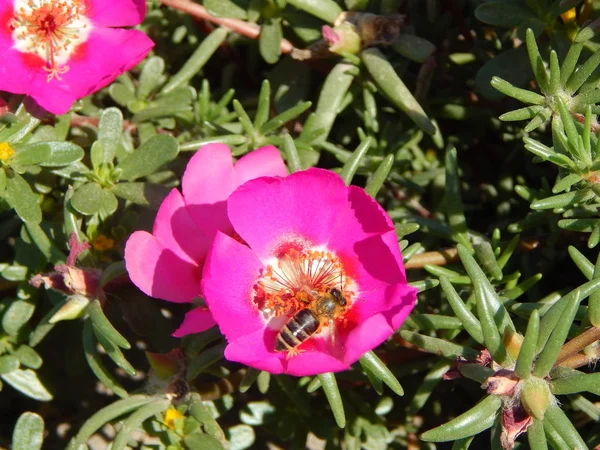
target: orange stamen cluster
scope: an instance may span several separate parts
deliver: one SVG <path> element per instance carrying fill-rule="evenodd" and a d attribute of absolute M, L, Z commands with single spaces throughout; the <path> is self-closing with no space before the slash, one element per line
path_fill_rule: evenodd
<path fill-rule="evenodd" d="M 304 250 L 290 249 L 273 263 L 267 266 L 264 270 L 254 289 L 254 302 L 258 308 L 274 317 L 285 315 L 291 316 L 301 309 L 308 307 L 314 299 L 314 293 L 323 294 L 335 288 L 339 289 L 347 300 L 351 300 L 354 294 L 351 287 L 353 283 L 345 272 L 343 264 L 337 256 L 330 252 L 322 250 Z"/>
<path fill-rule="evenodd" d="M 20 41 L 27 52 L 36 54 L 46 61 L 44 70 L 48 72 L 47 80 L 48 82 L 55 78 L 61 80 L 61 75 L 69 71 L 69 66 L 62 61 L 69 56 L 82 39 L 81 31 L 87 27 L 87 20 L 85 16 L 85 6 L 78 0 L 29 0 L 24 4 L 20 6 L 15 5 L 15 10 L 11 25 L 14 30 L 13 37 L 16 41 Z"/>

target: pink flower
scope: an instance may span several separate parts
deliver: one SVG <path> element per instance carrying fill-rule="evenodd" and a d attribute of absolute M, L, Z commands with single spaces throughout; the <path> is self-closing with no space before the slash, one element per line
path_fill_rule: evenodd
<path fill-rule="evenodd" d="M 40 106 L 55 114 L 65 114 L 77 99 L 87 96 L 112 82 L 116 77 L 134 66 L 146 56 L 154 44 L 142 31 L 113 28 L 140 24 L 144 17 L 146 9 L 145 0 L 0 0 L 0 90 L 31 96 Z"/>
<path fill-rule="evenodd" d="M 382 208 L 359 187 L 346 187 L 339 175 L 320 169 L 310 169 L 282 178 L 265 177 L 249 181 L 235 191 L 227 201 L 228 215 L 239 240 L 218 231 L 204 266 L 202 286 L 206 302 L 228 343 L 224 354 L 227 359 L 273 373 L 286 373 L 299 376 L 345 370 L 365 353 L 382 343 L 400 326 L 415 304 L 417 290 L 407 284 L 403 263 L 392 221 Z"/>
<path fill-rule="evenodd" d="M 199 149 L 190 160 L 182 179 L 182 193 L 174 188 L 162 203 L 156 217 L 152 234 L 141 230 L 133 233 L 127 242 L 125 250 L 126 268 L 133 283 L 147 295 L 173 302 L 190 302 L 201 295 L 200 279 L 206 255 L 214 236 L 218 232 L 233 236 L 233 229 L 227 215 L 226 202 L 229 196 L 238 186 L 251 179 L 262 176 L 285 176 L 287 171 L 278 150 L 271 146 L 260 148 L 241 158 L 234 166 L 231 153 L 227 146 L 220 144 L 208 144 Z M 178 337 L 206 330 L 215 324 L 207 308 L 197 307 L 189 312 L 174 336 Z"/>

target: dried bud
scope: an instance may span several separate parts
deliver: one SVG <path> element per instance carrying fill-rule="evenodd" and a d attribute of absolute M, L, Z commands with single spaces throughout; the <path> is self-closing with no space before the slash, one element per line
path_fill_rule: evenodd
<path fill-rule="evenodd" d="M 146 356 L 154 374 L 160 379 L 165 380 L 179 373 L 184 362 L 184 358 L 180 349 L 174 349 L 169 352 L 164 354 L 160 353 L 146 352 Z"/>
<path fill-rule="evenodd" d="M 512 396 L 519 382 L 519 378 L 515 375 L 513 371 L 504 369 L 498 371 L 487 379 L 482 386 L 490 394 L 501 396 Z"/>
<path fill-rule="evenodd" d="M 542 379 L 533 377 L 523 381 L 523 387 L 521 393 L 521 404 L 531 416 L 539 420 L 543 420 L 545 413 L 553 399 L 553 397 L 546 381 Z"/>

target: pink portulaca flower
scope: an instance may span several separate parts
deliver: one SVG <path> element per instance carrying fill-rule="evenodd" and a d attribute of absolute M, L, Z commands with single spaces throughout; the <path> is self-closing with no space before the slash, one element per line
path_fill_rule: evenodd
<path fill-rule="evenodd" d="M 236 233 L 236 238 L 218 231 L 204 266 L 202 288 L 206 302 L 228 343 L 225 352 L 226 359 L 273 373 L 286 373 L 299 376 L 345 370 L 365 353 L 382 343 L 400 326 L 415 304 L 417 290 L 408 285 L 393 223 L 384 210 L 360 188 L 346 186 L 339 175 L 321 169 L 309 169 L 284 178 L 266 177 L 252 180 L 239 187 L 229 198 L 227 205 L 229 219 Z"/>
<path fill-rule="evenodd" d="M 182 192 L 174 188 L 162 203 L 156 217 L 152 234 L 142 231 L 134 232 L 126 243 L 125 254 L 126 268 L 133 283 L 147 295 L 173 302 L 190 302 L 201 296 L 201 274 L 206 255 L 215 234 L 234 235 L 232 226 L 227 216 L 226 200 L 236 188 L 247 181 L 262 176 L 287 176 L 287 170 L 278 150 L 271 146 L 260 148 L 246 155 L 233 164 L 231 152 L 227 146 L 220 144 L 209 144 L 199 149 L 189 162 L 182 179 Z M 206 330 L 216 324 L 207 308 L 198 307 L 188 312 L 182 324 L 173 335 L 177 337 Z"/>
<path fill-rule="evenodd" d="M 141 31 L 112 28 L 137 25 L 144 19 L 146 8 L 146 0 L 0 0 L 0 90 L 31 96 L 41 107 L 55 114 L 65 114 L 76 100 L 86 96 L 109 84 L 119 75 L 128 70 L 142 60 L 155 44 Z"/>

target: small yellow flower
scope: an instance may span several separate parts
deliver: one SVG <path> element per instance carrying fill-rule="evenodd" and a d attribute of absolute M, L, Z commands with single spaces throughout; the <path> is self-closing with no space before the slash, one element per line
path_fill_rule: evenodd
<path fill-rule="evenodd" d="M 576 17 L 576 8 L 572 8 L 561 14 L 561 17 L 564 23 L 568 23 L 573 21 Z"/>
<path fill-rule="evenodd" d="M 94 249 L 100 252 L 103 252 L 114 248 L 115 244 L 115 240 L 104 235 L 105 234 L 101 234 L 94 239 L 93 238 L 92 244 Z"/>
<path fill-rule="evenodd" d="M 0 145 L 0 161 L 5 161 L 14 156 L 15 152 L 13 148 L 11 147 L 9 143 L 5 142 L 1 142 Z"/>
<path fill-rule="evenodd" d="M 165 411 L 164 417 L 164 421 L 163 423 L 169 428 L 173 430 L 175 427 L 175 422 L 176 420 L 184 417 L 178 410 L 173 407 L 171 407 Z"/>

